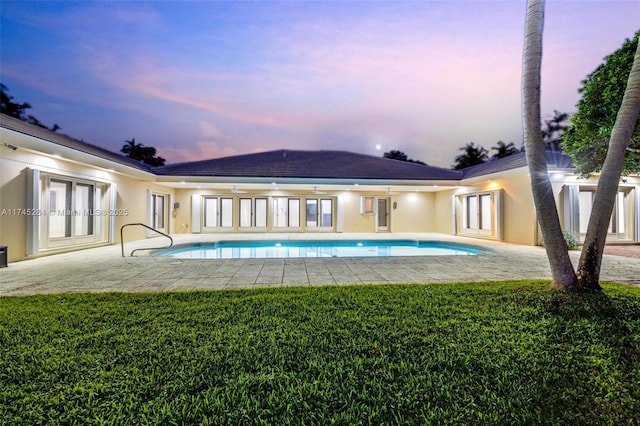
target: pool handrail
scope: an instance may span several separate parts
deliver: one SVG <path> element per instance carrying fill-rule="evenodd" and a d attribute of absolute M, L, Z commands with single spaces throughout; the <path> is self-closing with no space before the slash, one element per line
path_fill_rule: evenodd
<path fill-rule="evenodd" d="M 168 238 L 169 238 L 170 242 L 169 246 L 163 247 L 138 248 L 131 251 L 130 256 L 133 257 L 136 251 L 146 250 L 167 249 L 172 247 L 174 242 L 172 237 L 167 234 L 142 223 L 127 223 L 122 226 L 120 230 L 121 238 L 121 251 L 122 257 L 125 257 L 123 232 L 125 227 L 132 226 L 141 226 Z"/>

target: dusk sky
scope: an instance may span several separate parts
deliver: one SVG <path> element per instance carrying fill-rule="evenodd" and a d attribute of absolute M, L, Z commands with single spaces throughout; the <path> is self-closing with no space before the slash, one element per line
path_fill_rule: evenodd
<path fill-rule="evenodd" d="M 392 149 L 403 150 L 408 156 L 436 166 L 450 167 L 460 148 L 471 141 L 489 148 L 499 140 L 522 146 L 520 94 L 521 63 L 526 3 L 522 1 L 288 2 L 138 1 L 129 2 L 1 1 L 1 79 L 15 100 L 32 104 L 30 113 L 47 125 L 60 124 L 60 132 L 118 152 L 127 138 L 158 149 L 158 154 L 171 163 L 278 149 L 346 150 L 379 156 Z M 545 24 L 542 97 L 542 115 L 550 116 L 554 110 L 574 113 L 581 81 L 640 27 L 640 1 L 547 1 Z"/>

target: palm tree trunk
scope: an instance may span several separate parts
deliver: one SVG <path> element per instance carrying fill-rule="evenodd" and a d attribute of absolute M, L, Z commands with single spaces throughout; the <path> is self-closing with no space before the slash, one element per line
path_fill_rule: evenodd
<path fill-rule="evenodd" d="M 640 111 L 640 42 L 637 48 L 621 106 L 618 112 L 611 136 L 607 153 L 598 183 L 587 231 L 577 271 L 579 281 L 578 286 L 585 289 L 600 289 L 599 277 L 603 251 L 620 178 L 624 165 L 625 152 L 633 134 Z"/>
<path fill-rule="evenodd" d="M 528 166 L 531 178 L 531 184 L 536 212 L 542 233 L 555 287 L 570 291 L 576 290 L 577 279 L 561 229 L 551 183 L 548 174 L 545 152 L 545 145 L 542 137 L 540 105 L 540 82 L 542 54 L 542 41 L 544 18 L 544 0 L 530 0 L 527 4 L 527 12 L 525 34 L 525 43 L 523 56 L 522 95 L 522 112 L 524 132 L 524 141 Z"/>

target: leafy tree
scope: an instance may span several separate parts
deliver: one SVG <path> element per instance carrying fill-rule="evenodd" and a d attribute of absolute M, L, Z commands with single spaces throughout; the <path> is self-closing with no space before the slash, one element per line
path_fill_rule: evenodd
<path fill-rule="evenodd" d="M 26 110 L 31 108 L 30 104 L 26 102 L 20 103 L 12 101 L 14 98 L 8 94 L 8 88 L 4 84 L 0 83 L 0 111 L 1 113 L 21 120 L 26 121 L 25 112 Z"/>
<path fill-rule="evenodd" d="M 419 160 L 410 159 L 404 152 L 397 150 L 392 150 L 384 153 L 383 156 L 385 158 L 408 162 L 420 164 L 427 164 Z"/>
<path fill-rule="evenodd" d="M 600 171 L 606 156 L 617 114 L 621 105 L 637 48 L 640 31 L 631 39 L 625 40 L 621 48 L 605 58 L 603 63 L 584 80 L 579 91 L 583 96 L 577 105 L 577 113 L 571 118 L 571 126 L 563 136 L 564 152 L 571 156 L 578 172 L 584 176 Z M 640 171 L 640 121 L 638 121 L 626 151 L 623 174 L 628 174 Z"/>
<path fill-rule="evenodd" d="M 462 169 L 475 165 L 481 164 L 487 161 L 488 157 L 488 151 L 483 147 L 481 145 L 475 146 L 474 142 L 469 142 L 465 147 L 461 147 L 460 150 L 464 151 L 464 153 L 456 156 L 455 161 L 453 168 L 457 170 Z"/>
<path fill-rule="evenodd" d="M 126 140 L 121 150 L 126 156 L 135 160 L 140 161 L 153 167 L 164 165 L 166 159 L 156 156 L 157 152 L 156 148 L 144 146 L 143 144 L 135 142 L 135 137 L 130 140 Z"/>
<path fill-rule="evenodd" d="M 624 93 L 610 136 L 606 156 L 602 165 L 594 200 L 581 255 L 577 269 L 577 273 L 580 284 L 586 288 L 599 288 L 599 277 L 603 251 L 610 221 L 618 190 L 620 178 L 626 167 L 640 166 L 637 155 L 634 161 L 628 161 L 630 156 L 636 154 L 627 150 L 632 141 L 638 141 L 640 120 L 640 52 L 640 30 L 635 36 L 636 50 Z"/>
<path fill-rule="evenodd" d="M 0 112 L 2 113 L 40 127 L 51 130 L 55 132 L 61 128 L 57 123 L 50 129 L 36 118 L 32 115 L 25 116 L 26 110 L 32 108 L 28 102 L 18 103 L 13 101 L 14 98 L 8 94 L 8 89 L 4 84 L 0 83 Z"/>
<path fill-rule="evenodd" d="M 545 243 L 545 247 L 550 265 L 555 286 L 560 289 L 572 291 L 600 289 L 599 278 L 603 251 L 620 177 L 625 166 L 625 154 L 637 128 L 640 111 L 640 47 L 637 42 L 631 70 L 627 75 L 627 81 L 622 100 L 615 115 L 615 119 L 610 135 L 608 146 L 604 148 L 606 158 L 603 163 L 580 259 L 576 273 L 573 269 L 562 233 L 547 169 L 544 150 L 545 146 L 540 129 L 540 71 L 542 56 L 542 32 L 544 17 L 544 0 L 529 0 L 527 7 L 522 85 L 523 121 L 526 151 L 536 212 Z"/>
<path fill-rule="evenodd" d="M 493 159 L 497 159 L 502 158 L 519 153 L 521 151 L 517 148 L 516 148 L 513 142 L 506 144 L 502 141 L 498 141 L 496 146 L 490 148 L 496 152 L 490 157 Z"/>
<path fill-rule="evenodd" d="M 562 151 L 562 141 L 561 136 L 569 127 L 568 121 L 570 117 L 568 113 L 562 113 L 554 109 L 554 114 L 552 118 L 545 120 L 543 127 L 542 125 L 543 138 L 547 150 L 556 151 Z"/>
<path fill-rule="evenodd" d="M 561 289 L 572 290 L 577 287 L 577 279 L 562 232 L 546 162 L 545 145 L 541 131 L 540 90 L 542 54 L 542 42 L 544 18 L 544 0 L 529 0 L 527 6 L 522 75 L 522 113 L 524 136 L 524 140 L 534 202 L 536 213 L 545 244 L 545 248 L 555 286 Z"/>

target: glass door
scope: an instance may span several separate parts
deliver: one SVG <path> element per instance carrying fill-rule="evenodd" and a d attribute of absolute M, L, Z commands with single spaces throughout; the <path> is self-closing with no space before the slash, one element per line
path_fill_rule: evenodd
<path fill-rule="evenodd" d="M 389 198 L 378 198 L 377 221 L 377 231 L 389 231 Z"/>
<path fill-rule="evenodd" d="M 273 228 L 300 228 L 300 199 L 298 198 L 277 197 L 273 199 Z"/>
<path fill-rule="evenodd" d="M 166 231 L 165 226 L 165 195 L 157 194 L 152 194 L 152 222 L 151 227 L 159 231 L 164 232 Z"/>

